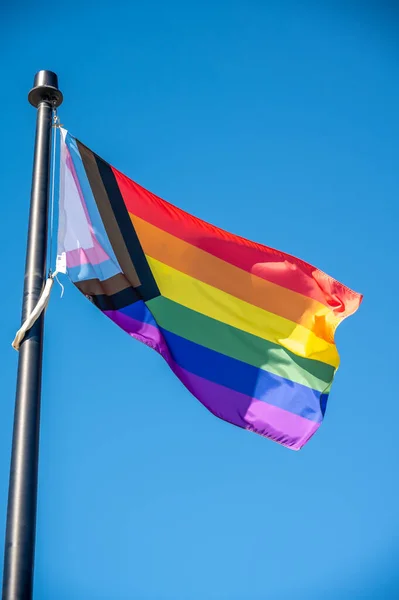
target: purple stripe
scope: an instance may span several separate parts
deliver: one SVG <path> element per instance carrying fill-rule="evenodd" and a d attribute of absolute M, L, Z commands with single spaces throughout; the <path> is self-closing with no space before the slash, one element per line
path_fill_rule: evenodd
<path fill-rule="evenodd" d="M 299 450 L 317 430 L 320 424 L 307 419 L 278 407 L 269 404 L 205 379 L 187 371 L 178 365 L 172 358 L 162 335 L 150 313 L 143 303 L 137 302 L 137 316 L 144 320 L 137 320 L 117 311 L 105 311 L 105 314 L 119 326 L 133 337 L 151 347 L 161 354 L 167 362 L 172 370 L 192 394 L 211 412 L 218 417 L 242 428 L 247 429 L 278 442 L 294 450 Z"/>
<path fill-rule="evenodd" d="M 143 302 L 139 300 L 133 306 L 139 320 L 134 319 L 119 311 L 104 311 L 104 314 L 108 317 L 121 328 L 130 335 L 139 341 L 151 347 L 163 356 L 168 363 L 172 360 L 168 349 L 161 333 L 156 324 L 150 312 Z"/>
<path fill-rule="evenodd" d="M 280 408 L 250 397 L 195 375 L 186 371 L 174 363 L 169 366 L 183 383 L 201 403 L 216 416 L 233 424 L 271 439 L 294 450 L 299 450 L 317 430 L 320 424 L 299 416 Z"/>

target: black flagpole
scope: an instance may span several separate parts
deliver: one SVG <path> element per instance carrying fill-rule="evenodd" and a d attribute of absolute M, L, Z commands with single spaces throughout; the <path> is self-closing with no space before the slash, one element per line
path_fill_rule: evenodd
<path fill-rule="evenodd" d="M 3 579 L 3 600 L 28 600 L 32 598 L 36 519 L 39 436 L 43 333 L 44 314 L 27 333 L 21 345 L 19 356 L 9 489 Z M 42 291 L 46 276 L 46 262 L 48 227 L 48 207 L 52 118 L 52 110 L 61 104 L 63 97 L 58 88 L 58 76 L 50 71 L 41 71 L 36 74 L 33 87 L 28 96 L 29 102 L 37 108 L 37 117 L 28 237 L 23 296 L 22 323 L 35 307 Z"/>

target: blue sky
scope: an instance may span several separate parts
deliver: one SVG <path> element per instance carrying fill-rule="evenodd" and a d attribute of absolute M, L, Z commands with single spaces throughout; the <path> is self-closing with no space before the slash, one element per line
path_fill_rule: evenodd
<path fill-rule="evenodd" d="M 2 66 L 1 231 L 3 265 L 0 340 L 2 399 L 0 406 L 0 540 L 4 534 L 17 356 L 10 345 L 19 323 L 31 174 L 35 114 L 26 97 L 37 69 L 56 70 L 65 99 L 59 114 L 65 127 L 109 162 L 154 192 L 190 212 L 231 231 L 300 256 L 365 295 L 361 309 L 336 332 L 342 363 L 335 380 L 323 427 L 299 454 L 213 418 L 181 385 L 158 355 L 131 339 L 98 312 L 69 284 L 62 299 L 56 286 L 46 318 L 35 593 L 35 600 L 303 600 L 397 599 L 399 540 L 397 453 L 398 398 L 396 393 L 397 353 L 397 259 L 399 116 L 399 13 L 393 2 L 197 2 L 99 2 L 94 6 L 74 0 L 52 4 L 39 1 L 0 8 Z"/>

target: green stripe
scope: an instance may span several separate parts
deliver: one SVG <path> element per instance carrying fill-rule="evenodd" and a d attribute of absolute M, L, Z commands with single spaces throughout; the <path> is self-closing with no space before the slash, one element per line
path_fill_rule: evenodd
<path fill-rule="evenodd" d="M 146 303 L 158 324 L 164 329 L 189 340 L 225 355 L 247 363 L 256 367 L 319 391 L 323 393 L 331 383 L 335 372 L 335 368 L 322 362 L 297 356 L 283 347 L 189 309 L 164 297 L 160 296 L 151 300 Z"/>

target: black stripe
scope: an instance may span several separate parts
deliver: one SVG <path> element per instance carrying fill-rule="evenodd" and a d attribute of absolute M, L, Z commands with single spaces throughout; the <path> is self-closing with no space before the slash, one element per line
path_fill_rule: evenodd
<path fill-rule="evenodd" d="M 111 166 L 92 151 L 90 150 L 96 161 L 99 172 L 120 231 L 123 238 L 124 242 L 141 284 L 135 290 L 142 300 L 148 301 L 161 295 L 138 238 L 125 204 Z"/>
<path fill-rule="evenodd" d="M 90 295 L 84 294 L 90 301 L 102 311 L 119 310 L 128 306 L 142 299 L 141 298 L 136 289 L 131 287 L 123 290 L 112 295 Z"/>

